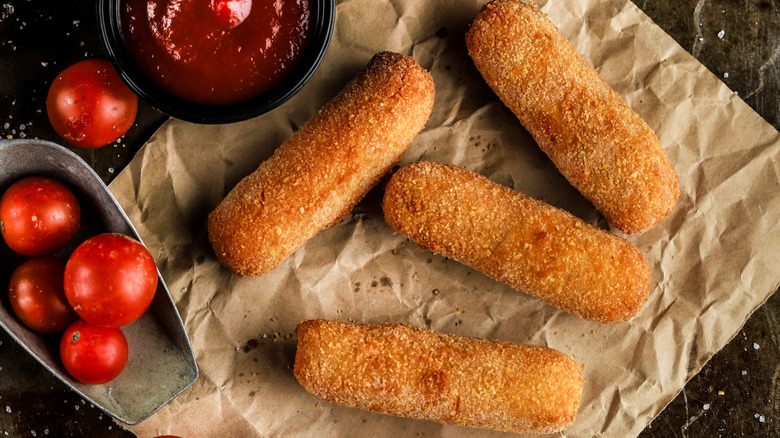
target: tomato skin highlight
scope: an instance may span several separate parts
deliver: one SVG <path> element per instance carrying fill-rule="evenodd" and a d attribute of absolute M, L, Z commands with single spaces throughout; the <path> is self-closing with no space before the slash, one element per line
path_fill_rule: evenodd
<path fill-rule="evenodd" d="M 17 267 L 10 278 L 8 291 L 11 307 L 19 319 L 29 328 L 37 332 L 47 334 L 62 332 L 72 323 L 79 318 L 70 306 L 65 296 L 63 284 L 63 276 L 66 262 L 52 257 L 39 257 L 27 261 Z"/>
<path fill-rule="evenodd" d="M 97 59 L 88 59 L 76 63 L 65 69 L 52 83 L 48 92 L 46 105 L 48 117 L 53 128 L 67 142 L 80 147 L 93 148 L 104 146 L 116 140 L 129 130 L 137 115 L 138 98 L 121 79 L 109 61 Z"/>
<path fill-rule="evenodd" d="M 40 176 L 24 178 L 15 182 L 5 191 L 0 199 L 0 231 L 6 243 L 13 251 L 26 256 L 36 256 L 49 255 L 65 247 L 78 231 L 81 221 L 81 210 L 77 199 L 71 190 L 62 183 L 52 178 Z"/>
<path fill-rule="evenodd" d="M 121 373 L 127 363 L 128 355 L 128 346 L 126 338 L 120 328 L 110 327 L 98 327 L 79 320 L 69 326 L 62 336 L 60 344 L 60 354 L 63 365 L 71 376 L 82 383 L 91 384 L 101 384 L 111 381 Z"/>
<path fill-rule="evenodd" d="M 150 304 L 156 291 L 158 280 L 156 265 L 149 251 L 138 241 L 128 236 L 114 233 L 106 233 L 91 237 L 74 250 L 65 268 L 64 279 L 65 294 L 71 306 L 82 319 L 96 326 L 115 327 L 126 325 L 140 317 Z"/>

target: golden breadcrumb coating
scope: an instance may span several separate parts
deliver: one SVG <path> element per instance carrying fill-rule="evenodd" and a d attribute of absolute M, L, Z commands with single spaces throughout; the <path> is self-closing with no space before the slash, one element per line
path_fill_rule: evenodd
<path fill-rule="evenodd" d="M 530 294 L 552 305 L 589 320 L 611 323 L 626 321 L 636 315 L 648 298 L 651 276 L 650 265 L 640 250 L 626 240 L 585 222 L 567 212 L 493 182 L 482 176 L 455 166 L 428 162 L 418 162 L 404 166 L 393 175 L 386 186 L 383 207 L 386 222 L 421 248 L 455 259 L 515 288 Z"/>
<path fill-rule="evenodd" d="M 297 327 L 298 346 L 294 369 L 295 377 L 309 393 L 331 402 L 385 414 L 452 424 L 520 433 L 550 433 L 559 431 L 571 425 L 579 407 L 583 385 L 583 370 L 574 360 L 554 349 L 483 339 L 442 334 L 401 324 L 354 324 L 323 320 L 308 320 Z"/>
<path fill-rule="evenodd" d="M 679 196 L 678 178 L 655 135 L 649 127 L 578 53 L 542 11 L 532 2 L 526 4 L 516 0 L 495 0 L 487 4 L 476 17 L 466 36 L 468 51 L 485 80 L 507 107 L 511 109 L 564 176 L 616 227 L 625 233 L 640 234 L 661 221 L 671 212 Z"/>
<path fill-rule="evenodd" d="M 219 261 L 239 275 L 261 275 L 274 268 L 316 233 L 339 222 L 394 165 L 424 126 L 432 110 L 434 93 L 432 77 L 410 57 L 388 52 L 376 54 L 366 67 L 333 99 L 277 149 L 272 157 L 261 164 L 258 169 L 238 183 L 235 187 L 209 216 L 208 225 L 209 238 Z"/>

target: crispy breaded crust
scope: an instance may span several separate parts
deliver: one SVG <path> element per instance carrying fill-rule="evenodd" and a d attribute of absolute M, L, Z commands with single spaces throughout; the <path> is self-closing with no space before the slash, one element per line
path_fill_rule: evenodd
<path fill-rule="evenodd" d="M 585 319 L 611 323 L 625 321 L 636 315 L 648 298 L 652 269 L 641 251 L 628 241 L 587 223 L 565 211 L 492 182 L 480 175 L 455 166 L 428 162 L 418 162 L 404 166 L 393 175 L 386 186 L 383 202 L 384 217 L 387 223 L 418 246 L 457 260 L 515 288 L 530 294 L 552 305 L 575 314 Z"/>
<path fill-rule="evenodd" d="M 277 149 L 273 156 L 261 164 L 257 170 L 239 182 L 236 186 L 209 216 L 208 225 L 209 239 L 220 262 L 236 273 L 242 275 L 261 275 L 275 267 L 320 230 L 338 223 L 393 166 L 425 125 L 433 106 L 434 86 L 431 76 L 410 57 L 388 52 L 376 54 L 366 67 L 333 99 Z"/>
<path fill-rule="evenodd" d="M 649 127 L 578 53 L 542 11 L 532 2 L 527 4 L 516 0 L 495 0 L 487 4 L 476 17 L 466 36 L 468 51 L 480 73 L 505 105 L 510 108 L 565 177 L 616 227 L 625 233 L 640 234 L 661 221 L 671 212 L 679 196 L 678 178 L 655 135 Z"/>
<path fill-rule="evenodd" d="M 571 425 L 579 407 L 583 385 L 583 370 L 574 360 L 554 349 L 483 339 L 442 334 L 401 324 L 353 324 L 322 320 L 308 320 L 297 327 L 298 346 L 294 369 L 295 377 L 308 392 L 331 402 L 385 414 L 459 425 L 520 433 L 549 433 L 559 431 Z"/>

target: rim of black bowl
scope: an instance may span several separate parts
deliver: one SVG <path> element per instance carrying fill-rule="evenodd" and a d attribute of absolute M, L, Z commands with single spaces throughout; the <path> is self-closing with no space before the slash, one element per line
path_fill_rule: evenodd
<path fill-rule="evenodd" d="M 245 101 L 226 105 L 210 105 L 192 102 L 172 94 L 149 79 L 136 63 L 125 42 L 121 24 L 121 4 L 126 0 L 98 0 L 97 4 L 98 24 L 105 49 L 111 62 L 124 82 L 140 97 L 158 110 L 170 116 L 192 122 L 206 124 L 216 124 L 237 122 L 258 116 L 276 108 L 296 94 L 308 81 L 321 63 L 329 44 L 334 29 L 335 13 L 335 0 L 312 0 L 313 18 L 313 29 L 311 41 L 297 67 L 275 87 L 270 91 Z"/>

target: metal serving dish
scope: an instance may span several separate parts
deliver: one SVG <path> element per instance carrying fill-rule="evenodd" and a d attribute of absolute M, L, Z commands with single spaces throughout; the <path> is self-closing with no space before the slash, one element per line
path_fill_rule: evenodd
<path fill-rule="evenodd" d="M 158 271 L 158 286 L 154 299 L 149 308 L 139 319 L 123 327 L 129 346 L 129 360 L 122 373 L 112 381 L 101 385 L 87 385 L 74 380 L 63 367 L 59 358 L 59 335 L 43 335 L 26 328 L 15 316 L 8 300 L 7 286 L 11 273 L 25 258 L 11 251 L 0 237 L 0 325 L 25 349 L 58 378 L 75 391 L 108 414 L 127 424 L 136 424 L 149 416 L 195 382 L 198 376 L 198 369 L 191 346 L 179 314 L 162 277 Z M 0 141 L 0 194 L 14 182 L 26 176 L 39 175 L 53 177 L 66 184 L 78 198 L 82 211 L 81 229 L 72 244 L 54 255 L 65 260 L 76 246 L 91 236 L 104 232 L 115 232 L 125 234 L 141 240 L 133 225 L 106 186 L 93 170 L 73 152 L 52 142 L 35 140 Z"/>

